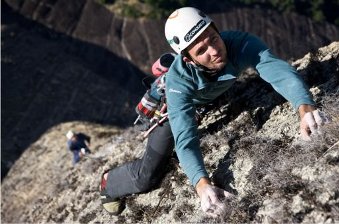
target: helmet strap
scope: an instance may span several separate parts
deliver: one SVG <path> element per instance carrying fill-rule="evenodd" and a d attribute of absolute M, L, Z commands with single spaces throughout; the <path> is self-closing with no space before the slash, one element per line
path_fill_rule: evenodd
<path fill-rule="evenodd" d="M 206 67 L 199 64 L 195 64 L 198 70 L 202 71 L 208 74 L 208 76 L 212 76 L 218 72 L 218 71 L 214 69 L 210 69 Z"/>
<path fill-rule="evenodd" d="M 190 60 L 194 66 L 195 67 L 199 70 L 209 74 L 211 76 L 213 76 L 216 72 L 217 74 L 217 70 L 213 69 L 210 69 L 202 65 L 192 58 L 190 54 L 186 51 L 184 51 L 183 50 L 182 55 Z"/>

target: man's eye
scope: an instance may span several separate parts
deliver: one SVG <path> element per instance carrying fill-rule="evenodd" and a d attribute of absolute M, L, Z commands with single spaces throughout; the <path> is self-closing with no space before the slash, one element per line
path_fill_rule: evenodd
<path fill-rule="evenodd" d="M 202 48 L 197 51 L 197 55 L 202 55 L 206 50 L 205 46 L 204 48 Z"/>

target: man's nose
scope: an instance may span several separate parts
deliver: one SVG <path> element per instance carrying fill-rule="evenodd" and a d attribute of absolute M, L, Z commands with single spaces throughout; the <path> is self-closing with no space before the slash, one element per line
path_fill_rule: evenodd
<path fill-rule="evenodd" d="M 217 47 L 212 45 L 208 48 L 211 50 L 209 50 L 211 55 L 217 55 L 218 53 L 218 49 L 216 48 Z"/>

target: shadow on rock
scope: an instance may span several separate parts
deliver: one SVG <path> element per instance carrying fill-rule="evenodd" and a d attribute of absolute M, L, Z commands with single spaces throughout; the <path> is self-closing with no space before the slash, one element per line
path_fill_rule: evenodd
<path fill-rule="evenodd" d="M 144 73 L 125 59 L 118 56 L 101 47 L 74 39 L 54 31 L 32 21 L 27 20 L 22 16 L 11 11 L 4 3 L 2 7 L 2 58 L 1 62 L 2 70 L 2 127 L 1 142 L 2 154 L 2 178 L 6 175 L 7 171 L 24 150 L 50 128 L 60 123 L 72 121 L 82 121 L 126 127 L 131 124 L 135 117 L 134 106 L 139 98 L 143 91 L 141 83 Z"/>

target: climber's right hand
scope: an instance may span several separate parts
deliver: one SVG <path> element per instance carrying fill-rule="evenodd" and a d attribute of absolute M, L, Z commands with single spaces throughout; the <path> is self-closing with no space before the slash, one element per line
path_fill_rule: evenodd
<path fill-rule="evenodd" d="M 308 111 L 306 111 L 303 113 L 301 113 L 300 130 L 301 136 L 303 140 L 310 141 L 311 139 L 310 135 L 319 133 L 320 126 L 321 126 L 325 123 L 329 123 L 329 118 L 322 112 L 316 109 Z"/>
<path fill-rule="evenodd" d="M 226 208 L 225 204 L 221 201 L 222 199 L 232 197 L 233 195 L 225 191 L 224 190 L 212 185 L 207 178 L 201 178 L 198 183 L 196 187 L 196 189 L 201 201 L 201 207 L 204 212 L 208 215 L 214 217 L 223 216 L 226 212 Z"/>

